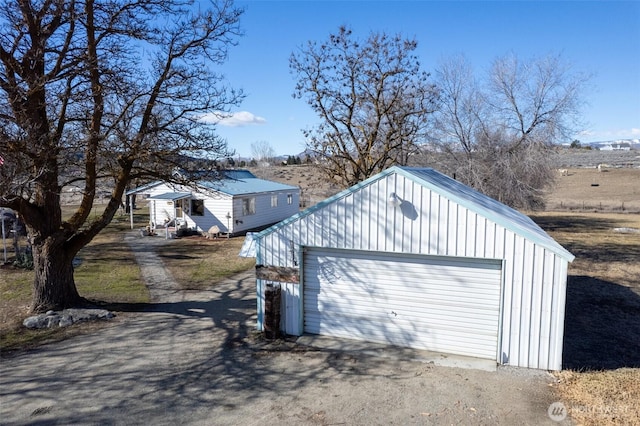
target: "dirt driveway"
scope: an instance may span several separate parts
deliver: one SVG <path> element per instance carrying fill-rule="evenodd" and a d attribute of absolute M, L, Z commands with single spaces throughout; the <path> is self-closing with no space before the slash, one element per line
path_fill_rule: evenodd
<path fill-rule="evenodd" d="M 265 343 L 255 332 L 255 282 L 252 272 L 239 275 L 206 291 L 182 292 L 177 290 L 152 248 L 162 240 L 138 239 L 130 240 L 156 303 L 145 310 L 135 306 L 99 331 L 2 359 L 0 370 L 0 423 L 8 425 L 29 424 L 95 424 L 134 425 L 138 424 L 247 425 L 293 424 L 297 425 L 444 424 L 570 424 L 568 420 L 557 423 L 548 418 L 547 409 L 554 400 L 550 374 L 533 370 L 502 368 L 496 372 L 437 366 L 414 357 L 398 356 L 390 348 L 383 357 L 372 351 L 317 348 L 291 342 Z"/>

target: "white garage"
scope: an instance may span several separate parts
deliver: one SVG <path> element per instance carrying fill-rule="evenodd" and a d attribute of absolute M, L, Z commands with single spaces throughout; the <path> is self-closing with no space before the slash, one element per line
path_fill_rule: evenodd
<path fill-rule="evenodd" d="M 493 260 L 385 253 L 345 250 L 311 248 L 304 253 L 304 331 L 308 333 L 358 339 L 428 350 L 494 359 L 497 346 L 501 281 L 501 262 Z"/>
<path fill-rule="evenodd" d="M 431 169 L 393 167 L 312 207 L 254 236 L 257 262 L 258 329 L 264 329 L 264 292 L 267 285 L 278 285 L 282 288 L 281 329 L 292 336 L 307 333 L 341 337 L 495 360 L 500 364 L 555 370 L 561 369 L 567 267 L 573 256 L 550 237 L 528 217 Z"/>

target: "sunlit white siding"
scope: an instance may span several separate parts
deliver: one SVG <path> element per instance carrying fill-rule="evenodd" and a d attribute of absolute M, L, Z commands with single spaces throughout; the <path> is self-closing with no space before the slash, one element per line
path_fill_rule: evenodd
<path fill-rule="evenodd" d="M 302 247 L 313 247 L 502 260 L 502 286 L 500 298 L 499 334 L 496 362 L 525 367 L 557 370 L 561 368 L 567 265 L 574 258 L 527 217 L 433 170 L 393 167 L 257 235 L 257 264 L 303 268 Z M 303 331 L 302 284 L 283 284 L 283 328 L 288 334 L 300 335 Z M 262 289 L 267 281 L 258 280 L 259 314 L 258 328 L 262 327 Z M 389 201 L 391 194 L 396 194 L 402 203 L 396 208 Z"/>

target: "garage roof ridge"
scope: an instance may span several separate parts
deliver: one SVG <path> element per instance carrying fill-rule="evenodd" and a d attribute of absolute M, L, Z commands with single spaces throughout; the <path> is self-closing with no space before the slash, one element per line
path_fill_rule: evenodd
<path fill-rule="evenodd" d="M 477 212 L 501 226 L 538 244 L 565 258 L 570 262 L 574 260 L 575 256 L 559 244 L 528 216 L 446 175 L 431 168 L 423 168 L 400 166 L 393 166 L 387 171 L 393 171 L 415 181 L 417 179 L 420 184 L 472 211 Z M 446 189 L 451 186 L 453 190 Z"/>

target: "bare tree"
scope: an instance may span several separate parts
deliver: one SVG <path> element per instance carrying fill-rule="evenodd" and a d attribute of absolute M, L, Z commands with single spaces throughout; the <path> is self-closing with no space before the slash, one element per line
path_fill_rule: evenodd
<path fill-rule="evenodd" d="M 341 27 L 336 34 L 331 34 L 326 42 L 318 43 L 312 41 L 290 56 L 290 69 L 297 79 L 294 97 L 304 98 L 323 121 L 316 128 L 306 130 L 307 146 L 318 158 L 321 166 L 329 177 L 338 183 L 347 186 L 352 185 L 394 164 L 406 164 L 408 158 L 422 139 L 428 121 L 427 116 L 433 111 L 436 95 L 427 73 L 421 70 L 419 61 L 413 53 L 417 47 L 416 40 L 404 39 L 398 35 L 391 37 L 383 33 L 373 33 L 364 41 L 353 39 L 351 30 Z"/>
<path fill-rule="evenodd" d="M 259 163 L 265 164 L 271 164 L 275 157 L 275 150 L 267 141 L 261 140 L 262 141 L 257 141 L 251 144 L 251 150 L 253 158 Z"/>
<path fill-rule="evenodd" d="M 198 119 L 206 112 L 227 110 L 241 100 L 242 94 L 225 87 L 222 78 L 212 68 L 226 60 L 228 49 L 240 34 L 239 21 L 242 12 L 229 1 L 215 2 L 206 9 L 184 0 L 135 0 L 116 2 L 105 0 L 55 0 L 41 1 L 15 0 L 0 5 L 0 151 L 5 163 L 0 167 L 0 204 L 17 210 L 25 223 L 33 250 L 35 274 L 32 311 L 41 311 L 83 304 L 74 282 L 72 260 L 112 219 L 130 180 L 156 178 L 184 182 L 189 180 L 189 169 L 203 165 L 191 159 L 206 154 L 210 157 L 228 157 L 226 143 Z M 62 218 L 60 190 L 70 183 L 83 189 L 80 205 L 70 217 Z M 108 182 L 110 190 L 108 203 L 97 217 L 90 214 L 95 203 L 99 182 Z M 176 166 L 186 171 L 176 175 Z"/>
<path fill-rule="evenodd" d="M 572 71 L 558 56 L 551 56 L 523 62 L 511 54 L 495 60 L 485 82 L 477 82 L 467 62 L 460 56 L 442 63 L 436 73 L 442 104 L 437 114 L 434 135 L 447 155 L 447 171 L 458 179 L 488 195 L 514 207 L 533 209 L 544 206 L 544 191 L 556 178 L 549 158 L 554 154 L 554 143 L 568 139 L 579 123 L 582 94 L 588 78 Z"/>

